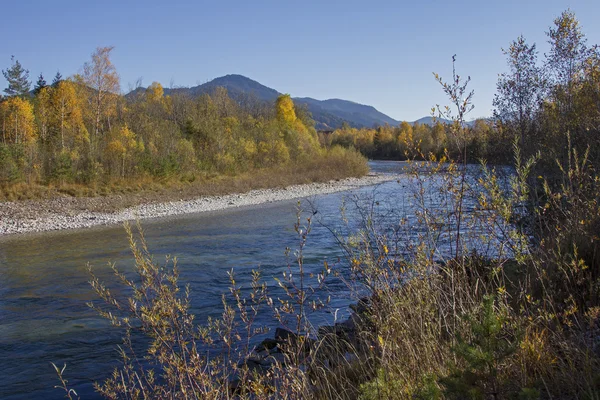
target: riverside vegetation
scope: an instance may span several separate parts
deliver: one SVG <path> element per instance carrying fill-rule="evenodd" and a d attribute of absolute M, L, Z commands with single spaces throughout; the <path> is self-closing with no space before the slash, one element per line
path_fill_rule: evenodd
<path fill-rule="evenodd" d="M 449 83 L 437 77 L 452 106 L 438 108 L 442 116 L 453 121 L 443 129 L 448 150 L 419 149 L 419 142 L 407 143 L 406 154 L 424 158 L 410 169 L 415 190 L 413 204 L 420 231 L 416 240 L 406 233 L 416 228 L 404 217 L 380 227 L 371 213 L 375 200 L 364 211 L 362 221 L 348 221 L 348 227 L 335 233 L 347 257 L 336 266 L 324 265 L 317 277 L 304 272 L 304 254 L 314 217 L 299 213 L 296 229 L 300 241 L 297 251 L 290 254 L 289 270 L 278 281 L 285 295 L 273 298 L 258 271 L 248 286 L 240 287 L 232 270 L 230 292 L 223 296 L 223 316 L 198 325 L 189 313 L 188 291 L 180 286 L 175 259 L 160 267 L 152 258 L 142 238 L 128 230 L 138 275 L 134 280 L 115 269 L 118 280 L 130 289 L 130 298 L 115 298 L 110 288 L 92 277 L 92 285 L 105 303 L 93 303 L 100 313 L 125 331 L 121 366 L 96 388 L 107 398 L 227 398 L 498 399 L 596 399 L 600 397 L 600 198 L 600 179 L 597 174 L 600 121 L 600 58 L 597 47 L 588 47 L 574 13 L 565 10 L 547 32 L 551 48 L 542 67 L 537 65 L 535 47 L 519 37 L 507 50 L 510 72 L 500 76 L 494 123 L 489 125 L 495 137 L 508 139 L 514 163 L 513 173 L 504 177 L 483 161 L 479 180 L 467 175 L 475 128 L 464 121 L 472 107 L 468 81 L 454 72 Z M 367 296 L 359 301 L 349 329 L 337 324 L 324 330 L 311 326 L 308 314 L 328 305 L 320 291 L 335 274 Z M 264 330 L 254 324 L 256 314 L 267 311 L 290 330 L 253 351 L 250 338 Z M 134 344 L 140 333 L 149 337 L 149 345 L 141 355 Z M 64 370 L 58 370 L 67 397 L 76 397 L 62 377 Z"/>
<path fill-rule="evenodd" d="M 40 75 L 32 92 L 28 72 L 16 59 L 3 73 L 8 83 L 5 97 L 0 97 L 0 201 L 65 195 L 89 196 L 138 191 L 162 192 L 162 197 L 169 198 L 172 189 L 202 193 L 211 192 L 211 187 L 234 186 L 257 188 L 327 180 L 364 175 L 367 171 L 366 160 L 356 152 L 337 147 L 327 148 L 320 145 L 310 114 L 304 108 L 295 106 L 289 95 L 282 95 L 272 104 L 258 101 L 250 97 L 233 101 L 224 88 L 216 88 L 213 92 L 195 99 L 180 93 L 165 97 L 163 88 L 158 82 L 143 90 L 135 90 L 124 96 L 120 94 L 119 76 L 110 58 L 112 47 L 97 48 L 78 75 L 64 80 L 58 72 L 51 85 Z M 262 178 L 260 182 L 253 178 L 258 174 Z"/>

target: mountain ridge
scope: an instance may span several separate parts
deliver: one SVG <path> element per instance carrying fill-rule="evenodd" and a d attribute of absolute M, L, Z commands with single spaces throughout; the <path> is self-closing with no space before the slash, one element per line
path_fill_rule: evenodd
<path fill-rule="evenodd" d="M 293 101 L 297 104 L 306 106 L 311 113 L 317 129 L 322 130 L 338 129 L 345 122 L 356 128 L 369 128 L 386 124 L 396 126 L 401 122 L 379 111 L 375 107 L 348 100 L 336 98 L 321 100 L 309 97 L 292 97 Z M 281 93 L 241 74 L 228 74 L 193 87 L 169 88 L 164 89 L 165 96 L 177 93 L 183 93 L 195 97 L 212 93 L 218 87 L 225 88 L 232 99 L 240 101 L 243 96 L 252 96 L 263 102 L 274 102 Z M 432 117 L 425 117 L 408 123 L 412 124 L 416 122 L 432 124 Z M 131 96 L 145 89 L 141 87 L 130 92 L 125 96 Z"/>

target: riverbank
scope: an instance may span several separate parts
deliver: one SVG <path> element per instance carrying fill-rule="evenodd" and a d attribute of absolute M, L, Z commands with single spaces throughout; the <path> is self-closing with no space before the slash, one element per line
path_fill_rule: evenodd
<path fill-rule="evenodd" d="M 191 199 L 183 199 L 175 201 L 149 201 L 129 207 L 119 208 L 117 204 L 127 204 L 122 195 L 88 198 L 65 197 L 42 200 L 31 200 L 0 203 L 0 235 L 8 235 L 85 228 L 101 225 L 110 225 L 129 221 L 196 213 L 275 202 L 349 190 L 360 187 L 374 185 L 398 178 L 393 175 L 372 173 L 360 178 L 349 178 L 320 183 L 293 185 L 281 188 L 257 189 L 246 192 L 223 195 L 203 196 Z M 113 209 L 117 208 L 113 211 L 104 211 Z"/>

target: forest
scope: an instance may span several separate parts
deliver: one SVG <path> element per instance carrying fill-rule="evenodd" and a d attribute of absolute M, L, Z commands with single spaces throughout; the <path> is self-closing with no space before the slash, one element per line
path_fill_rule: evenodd
<path fill-rule="evenodd" d="M 65 79 L 58 72 L 49 85 L 41 74 L 32 89 L 28 71 L 14 57 L 10 67 L 2 71 L 8 83 L 4 97 L 0 99 L 0 178 L 1 198 L 12 199 L 43 197 L 54 191 L 74 195 L 93 195 L 125 190 L 143 190 L 145 186 L 201 183 L 222 176 L 237 176 L 255 170 L 264 171 L 263 176 L 292 174 L 291 170 L 300 169 L 306 173 L 304 179 L 321 180 L 365 174 L 366 160 L 354 152 L 339 148 L 327 149 L 320 145 L 310 114 L 304 108 L 295 106 L 289 95 L 281 95 L 273 105 L 250 99 L 234 102 L 223 88 L 217 88 L 210 94 L 195 99 L 182 94 L 165 96 L 161 85 L 155 82 L 145 89 L 139 89 L 122 96 L 119 75 L 110 57 L 112 46 L 97 49 L 81 69 L 81 73 Z M 324 163 L 329 163 L 336 168 L 323 168 Z"/>

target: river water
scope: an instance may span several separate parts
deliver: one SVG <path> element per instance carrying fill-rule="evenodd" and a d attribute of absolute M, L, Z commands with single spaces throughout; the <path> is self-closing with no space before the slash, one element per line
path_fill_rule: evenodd
<path fill-rule="evenodd" d="M 101 280 L 112 281 L 112 275 L 108 263 L 113 261 L 124 271 L 131 271 L 132 263 L 123 226 L 115 226 L 4 238 L 0 242 L 0 399 L 61 399 L 65 394 L 53 387 L 59 383 L 50 362 L 67 366 L 65 374 L 70 384 L 83 399 L 97 398 L 92 383 L 106 378 L 119 363 L 116 346 L 120 344 L 121 331 L 110 326 L 85 304 L 96 298 L 88 283 L 89 277 L 86 265 L 90 263 Z M 297 200 L 142 222 L 150 249 L 158 262 L 169 254 L 177 256 L 181 274 L 180 282 L 191 286 L 192 311 L 200 323 L 210 316 L 218 316 L 222 310 L 221 296 L 228 288 L 227 270 L 235 269 L 237 283 L 248 283 L 253 269 L 260 268 L 266 279 L 276 286 L 272 277 L 281 275 L 288 265 L 284 254 L 286 247 L 297 248 L 298 240 L 295 230 Z M 316 209 L 318 218 L 331 228 L 341 224 L 340 207 L 344 198 L 374 196 L 386 205 L 387 212 L 406 207 L 411 200 L 403 179 L 371 187 L 365 187 L 352 191 L 319 196 L 301 202 L 304 209 Z M 308 272 L 318 272 L 325 261 L 335 264 L 343 254 L 327 228 L 315 222 L 305 252 Z M 346 286 L 334 281 L 324 294 L 332 296 L 331 309 L 344 313 L 352 299 Z M 371 169 L 376 172 L 400 173 L 405 164 L 398 162 L 371 162 Z M 324 312 L 313 316 L 315 325 L 333 323 L 334 312 Z M 266 314 L 260 322 L 269 327 L 278 326 Z M 303 213 L 303 218 L 312 215 L 312 211 Z"/>

